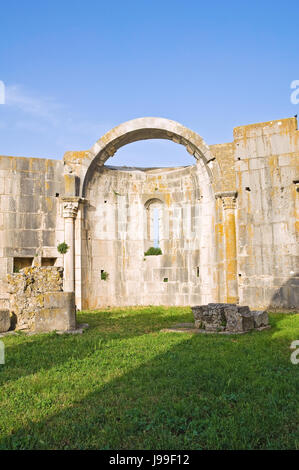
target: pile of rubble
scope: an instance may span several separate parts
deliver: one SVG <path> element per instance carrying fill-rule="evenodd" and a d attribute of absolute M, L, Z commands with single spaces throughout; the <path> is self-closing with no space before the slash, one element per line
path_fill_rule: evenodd
<path fill-rule="evenodd" d="M 247 332 L 255 329 L 259 329 L 269 328 L 269 323 L 267 311 L 250 311 L 249 306 L 240 306 L 235 304 L 215 303 L 209 303 L 208 305 L 204 305 L 191 307 L 195 320 L 194 327 L 197 329 L 208 332 L 221 332 L 236 333 Z"/>
<path fill-rule="evenodd" d="M 17 273 L 7 275 L 8 291 L 10 294 L 10 309 L 12 317 L 12 321 L 17 329 L 33 329 L 34 327 L 36 313 L 40 310 L 44 308 L 44 294 L 51 292 L 61 292 L 63 289 L 63 268 L 57 267 L 27 267 L 22 269 Z"/>
<path fill-rule="evenodd" d="M 63 292 L 63 268 L 59 267 L 28 267 L 22 269 L 17 273 L 7 275 L 8 289 L 10 296 L 10 310 L 0 310 L 0 334 L 9 330 L 26 330 L 38 332 L 57 331 L 68 331 L 76 329 L 76 312 L 74 292 Z"/>

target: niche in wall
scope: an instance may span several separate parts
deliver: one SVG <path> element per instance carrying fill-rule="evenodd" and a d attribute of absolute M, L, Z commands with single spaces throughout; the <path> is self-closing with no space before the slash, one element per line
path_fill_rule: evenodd
<path fill-rule="evenodd" d="M 42 257 L 41 262 L 41 266 L 44 267 L 51 266 L 55 266 L 55 265 L 57 258 L 51 257 Z"/>
<path fill-rule="evenodd" d="M 13 272 L 16 273 L 20 271 L 22 269 L 26 267 L 31 267 L 33 263 L 33 257 L 14 257 L 13 264 Z"/>

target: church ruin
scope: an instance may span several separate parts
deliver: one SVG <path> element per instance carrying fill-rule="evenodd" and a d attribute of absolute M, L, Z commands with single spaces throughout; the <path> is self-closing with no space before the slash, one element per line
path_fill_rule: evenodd
<path fill-rule="evenodd" d="M 78 309 L 93 309 L 105 306 L 148 305 L 197 305 L 219 302 L 247 305 L 254 308 L 299 308 L 298 238 L 299 230 L 299 134 L 296 117 L 234 128 L 233 142 L 208 146 L 198 134 L 171 120 L 160 118 L 140 118 L 122 124 L 108 132 L 88 151 L 71 151 L 66 153 L 62 161 L 46 159 L 0 156 L 0 280 L 0 308 L 9 308 L 9 295 L 7 287 L 7 275 L 29 266 L 62 266 L 64 292 L 75 292 L 75 301 Z M 143 139 L 168 139 L 184 146 L 194 158 L 194 165 L 175 168 L 131 168 L 110 166 L 116 151 L 124 145 Z M 146 251 L 153 246 L 160 248 L 162 254 L 145 256 Z M 64 241 L 69 247 L 64 255 L 56 247 Z"/>

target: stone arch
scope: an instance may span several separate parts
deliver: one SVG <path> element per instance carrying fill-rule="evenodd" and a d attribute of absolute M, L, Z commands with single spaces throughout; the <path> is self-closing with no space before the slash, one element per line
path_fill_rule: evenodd
<path fill-rule="evenodd" d="M 204 166 L 210 182 L 213 186 L 214 192 L 220 189 L 220 172 L 218 164 L 210 149 L 201 136 L 191 130 L 176 122 L 165 118 L 148 117 L 144 117 L 125 122 L 114 128 L 107 133 L 97 141 L 85 156 L 81 163 L 80 175 L 80 196 L 84 197 L 86 192 L 86 188 L 90 179 L 95 166 L 102 167 L 107 160 L 115 154 L 117 150 L 123 146 L 140 140 L 157 139 L 166 139 L 185 146 L 187 151 L 193 156 L 197 162 Z"/>
<path fill-rule="evenodd" d="M 208 146 L 199 135 L 176 122 L 167 119 L 147 117 L 125 122 L 108 132 L 87 152 L 82 152 L 72 158 L 65 158 L 65 177 L 78 183 L 75 189 L 76 197 L 82 204 L 82 226 L 88 231 L 88 221 L 92 219 L 91 232 L 80 241 L 82 252 L 86 253 L 84 265 L 76 265 L 77 271 L 81 270 L 81 295 L 84 308 L 94 308 L 114 302 L 120 305 L 131 304 L 148 304 L 152 276 L 155 290 L 155 301 L 164 303 L 165 299 L 160 284 L 160 280 L 156 280 L 156 268 L 161 272 L 173 268 L 172 282 L 178 283 L 179 297 L 173 299 L 171 295 L 167 301 L 172 304 L 180 298 L 183 303 L 205 303 L 218 300 L 218 284 L 216 286 L 218 250 L 215 240 L 215 222 L 217 218 L 215 194 L 221 191 L 221 175 L 218 163 Z M 190 185 L 182 197 L 184 203 L 196 204 L 196 214 L 190 217 L 203 222 L 193 231 L 195 236 L 186 237 L 183 247 L 178 241 L 185 229 L 180 221 L 183 211 L 178 218 L 178 227 L 172 222 L 177 217 L 175 211 L 180 205 L 180 199 L 171 194 L 175 189 L 165 190 L 161 187 L 156 195 L 150 186 L 134 195 L 137 201 L 137 217 L 127 219 L 129 224 L 125 237 L 119 237 L 116 232 L 108 241 L 97 228 L 108 230 L 109 221 L 120 215 L 118 204 L 114 198 L 104 211 L 112 209 L 114 215 L 107 220 L 107 227 L 102 219 L 101 205 L 107 197 L 102 197 L 103 188 L 99 178 L 114 170 L 103 165 L 121 147 L 133 142 L 150 139 L 166 139 L 185 146 L 188 152 L 194 156 L 196 165 L 192 166 L 158 170 L 164 173 L 177 173 L 179 178 L 190 177 Z M 143 256 L 145 243 L 143 222 L 141 228 L 132 231 L 133 224 L 139 219 L 140 211 L 146 211 L 146 202 L 156 197 L 160 199 L 167 215 L 162 218 L 163 224 L 170 216 L 172 223 L 170 237 L 164 236 L 162 246 L 162 258 L 147 260 L 147 268 Z M 111 269 L 109 285 L 101 286 L 96 277 L 97 268 L 106 269 L 107 262 Z M 187 283 L 191 282 L 189 290 L 181 293 L 179 282 Z M 123 180 L 119 182 L 120 187 L 113 192 L 117 199 L 122 193 Z M 194 262 L 200 266 L 200 278 L 194 275 Z M 120 180 L 133 177 L 127 170 Z M 91 268 L 86 260 L 95 264 L 95 269 Z M 120 175 L 124 172 L 120 169 L 116 169 Z M 119 258 L 123 263 L 119 270 Z M 134 270 L 131 266 L 134 255 Z M 191 185 L 195 191 L 189 193 Z M 154 263 L 160 263 L 155 269 Z M 174 286 L 170 282 L 169 290 Z M 95 294 L 90 298 L 91 290 Z M 166 233 L 163 226 L 162 234 Z M 130 290 L 134 283 L 134 290 Z"/>
<path fill-rule="evenodd" d="M 144 204 L 145 209 L 148 209 L 150 205 L 154 203 L 158 203 L 162 204 L 165 202 L 162 199 L 154 197 L 152 197 L 148 199 L 147 200 Z"/>

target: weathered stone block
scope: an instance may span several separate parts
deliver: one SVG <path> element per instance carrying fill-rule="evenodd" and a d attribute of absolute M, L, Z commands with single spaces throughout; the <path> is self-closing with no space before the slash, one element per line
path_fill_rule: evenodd
<path fill-rule="evenodd" d="M 9 310 L 0 310 L 0 333 L 8 331 L 10 327 L 11 323 L 10 318 L 10 314 Z"/>
<path fill-rule="evenodd" d="M 224 312 L 226 320 L 226 329 L 229 331 L 236 331 L 237 329 L 237 325 L 238 321 L 237 320 L 238 310 L 238 306 L 233 304 L 228 304 L 224 306 Z"/>
<path fill-rule="evenodd" d="M 226 330 L 231 332 L 235 331 L 238 332 L 249 331 L 254 328 L 253 316 L 248 306 L 238 306 L 234 304 L 227 304 L 225 307 L 225 314 L 227 322 Z"/>
<path fill-rule="evenodd" d="M 73 292 L 50 292 L 45 294 L 44 295 L 44 307 L 47 308 L 68 308 L 72 305 L 74 304 L 74 296 Z"/>
<path fill-rule="evenodd" d="M 60 307 L 53 308 L 52 305 L 46 308 L 43 308 L 38 311 L 35 316 L 35 331 L 40 332 L 55 331 L 64 331 L 76 329 L 76 317 L 75 296 L 73 292 L 63 292 L 59 293 L 52 293 L 46 295 L 47 298 L 46 305 L 50 305 L 52 300 L 53 305 L 60 305 Z"/>
<path fill-rule="evenodd" d="M 65 188 L 64 186 L 65 194 L 65 196 L 75 196 L 77 195 L 78 181 L 78 177 L 76 177 L 76 175 L 65 174 L 64 177 Z"/>
<path fill-rule="evenodd" d="M 207 331 L 224 331 L 226 324 L 226 320 L 224 312 L 224 304 L 219 304 L 209 303 L 211 304 L 201 306 L 193 307 L 192 310 L 194 315 L 195 321 L 195 328 L 205 329 Z"/>
<path fill-rule="evenodd" d="M 252 311 L 251 314 L 252 312 L 254 322 L 254 326 L 255 328 L 259 328 L 265 326 L 267 326 L 269 323 L 268 315 L 266 311 Z"/>
<path fill-rule="evenodd" d="M 205 305 L 192 307 L 195 321 L 194 327 L 208 331 L 213 331 L 217 332 L 226 331 L 231 333 L 236 332 L 240 333 L 252 330 L 255 326 L 253 313 L 250 310 L 248 306 L 238 306 L 235 304 L 219 303 L 217 304 L 212 303 Z M 266 317 L 261 318 L 260 322 L 266 322 Z"/>
<path fill-rule="evenodd" d="M 242 313 L 238 312 L 237 317 L 237 329 L 236 331 L 242 332 L 249 331 L 253 329 L 254 329 L 254 322 L 253 317 L 251 313 Z"/>

